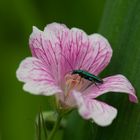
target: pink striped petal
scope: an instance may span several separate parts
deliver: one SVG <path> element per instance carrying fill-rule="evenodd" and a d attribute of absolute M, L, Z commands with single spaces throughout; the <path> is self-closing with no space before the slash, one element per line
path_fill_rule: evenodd
<path fill-rule="evenodd" d="M 65 65 L 65 63 L 63 63 L 64 59 L 61 55 L 61 53 L 64 46 L 65 48 L 65 43 L 67 39 L 66 39 L 68 35 L 68 30 L 65 26 L 65 28 L 63 28 L 64 26 L 59 24 L 53 23 L 54 24 L 47 25 L 47 26 L 44 31 L 41 31 L 35 27 L 33 27 L 33 31 L 30 37 L 30 38 L 29 42 L 32 53 L 33 56 L 39 59 L 44 62 L 48 69 L 52 74 L 57 82 L 58 83 L 60 83 L 62 81 L 63 77 L 63 69 L 66 68 Z"/>
<path fill-rule="evenodd" d="M 109 63 L 111 59 L 112 55 L 112 49 L 107 39 L 106 39 L 102 36 L 98 34 L 92 34 L 94 35 L 90 35 L 89 38 L 90 43 L 93 48 L 91 60 L 89 61 L 91 61 L 90 66 L 88 69 L 88 71 L 96 75 L 98 75 L 101 71 L 105 69 L 105 68 Z"/>
<path fill-rule="evenodd" d="M 114 75 L 116 76 L 111 76 L 103 79 L 104 83 L 100 85 L 99 84 L 97 88 L 97 86 L 93 86 L 89 88 L 87 89 L 89 90 L 84 91 L 87 93 L 84 93 L 84 95 L 90 98 L 95 98 L 107 92 L 118 92 L 127 93 L 129 96 L 130 101 L 133 102 L 137 103 L 138 101 L 136 94 L 135 96 L 135 91 L 133 87 L 126 77 L 125 77 L 122 75 Z"/>
<path fill-rule="evenodd" d="M 55 36 L 52 34 L 50 34 L 50 36 L 47 34 L 46 34 L 35 27 L 33 27 L 33 33 L 31 34 L 29 42 L 33 57 L 35 57 L 42 61 L 46 66 L 49 72 L 52 73 L 52 74 L 56 80 L 58 79 L 57 74 L 58 76 L 58 62 L 59 64 L 58 53 L 60 52 L 59 48 L 56 48 L 53 41 L 52 43 L 49 39 L 51 38 L 55 40 Z"/>
<path fill-rule="evenodd" d="M 54 49 L 59 56 L 57 58 L 59 64 L 58 65 L 58 74 L 56 75 L 59 75 L 59 80 L 61 83 L 62 86 L 64 79 L 64 78 L 66 74 L 72 71 L 71 65 L 71 61 L 67 60 L 66 56 L 68 51 L 70 50 L 66 50 L 66 54 L 64 51 L 66 47 L 67 49 L 67 46 L 70 46 L 69 42 L 69 38 L 70 30 L 65 26 L 67 25 L 56 23 L 51 23 L 53 24 L 49 24 L 45 27 L 44 32 L 50 36 L 54 36 L 49 38 L 50 42 L 52 42 L 53 45 L 54 43 L 54 48 L 58 48 L 56 49 Z"/>
<path fill-rule="evenodd" d="M 17 74 L 17 78 L 21 81 L 25 83 L 24 87 L 23 87 L 25 91 L 27 91 L 34 94 L 38 94 L 51 95 L 62 91 L 60 90 L 59 86 L 58 88 L 52 76 L 48 71 L 46 67 L 42 62 L 42 61 L 34 57 L 29 57 L 22 61 L 16 73 Z"/>
<path fill-rule="evenodd" d="M 89 52 L 91 52 L 92 51 L 90 45 L 89 47 L 89 42 L 88 37 L 85 32 L 81 30 L 76 28 L 72 28 L 69 32 L 69 38 L 68 45 L 65 46 L 65 49 L 64 47 L 62 53 L 65 57 L 65 62 L 71 71 L 77 69 L 84 69 L 88 68 L 83 66 L 85 66 L 84 63 L 85 59 L 87 59 Z"/>
<path fill-rule="evenodd" d="M 62 53 L 65 59 L 65 63 L 66 67 L 69 67 L 70 71 L 79 69 L 87 71 L 97 75 L 107 66 L 110 61 L 112 54 L 112 50 L 107 40 L 102 36 L 98 34 L 94 34 L 89 36 L 83 31 L 79 29 L 75 28 L 72 28 L 69 33 L 69 38 L 68 36 L 69 41 L 67 45 L 63 48 Z"/>
<path fill-rule="evenodd" d="M 62 35 L 63 37 L 63 33 L 69 30 L 66 25 L 57 23 L 54 22 L 54 23 L 49 24 L 45 27 L 44 32 L 46 32 L 48 35 L 48 32 L 53 32 L 56 36 L 56 37 L 60 38 L 61 36 Z M 60 39 L 60 40 L 61 40 L 62 39 Z"/>
<path fill-rule="evenodd" d="M 105 126 L 110 125 L 116 116 L 117 114 L 117 110 L 111 106 L 110 106 L 103 102 L 98 101 L 94 99 L 89 99 L 82 97 L 82 95 L 78 92 L 74 91 L 76 92 L 73 92 L 73 94 L 77 103 L 79 114 L 85 119 L 92 119 L 93 121 L 94 122 L 101 126 Z"/>

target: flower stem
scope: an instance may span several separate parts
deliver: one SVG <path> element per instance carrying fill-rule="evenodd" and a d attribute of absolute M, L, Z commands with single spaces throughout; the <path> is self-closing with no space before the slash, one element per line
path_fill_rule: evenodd
<path fill-rule="evenodd" d="M 58 116 L 53 128 L 49 135 L 47 140 L 53 140 L 53 138 L 56 132 L 59 127 L 62 117 L 59 113 Z"/>

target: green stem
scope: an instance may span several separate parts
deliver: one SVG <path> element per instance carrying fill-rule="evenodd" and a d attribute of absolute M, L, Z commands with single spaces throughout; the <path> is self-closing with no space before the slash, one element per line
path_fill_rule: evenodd
<path fill-rule="evenodd" d="M 49 135 L 47 140 L 53 140 L 53 138 L 56 132 L 59 127 L 60 121 L 61 123 L 62 115 L 58 114 L 58 116 L 57 121 L 56 121 L 52 130 Z"/>

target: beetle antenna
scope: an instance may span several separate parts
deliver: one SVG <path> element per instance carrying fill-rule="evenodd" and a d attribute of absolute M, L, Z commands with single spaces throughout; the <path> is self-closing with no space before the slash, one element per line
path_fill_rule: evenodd
<path fill-rule="evenodd" d="M 66 56 L 61 53 L 60 53 L 65 59 L 71 68 L 73 72 L 73 68 L 71 64 L 66 57 Z"/>

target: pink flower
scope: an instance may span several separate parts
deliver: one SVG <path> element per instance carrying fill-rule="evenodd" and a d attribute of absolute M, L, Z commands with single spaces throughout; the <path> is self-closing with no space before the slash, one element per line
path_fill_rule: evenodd
<path fill-rule="evenodd" d="M 102 36 L 98 34 L 93 34 L 88 36 L 85 32 L 81 30 L 76 28 L 68 29 L 65 25 L 53 23 L 46 26 L 43 32 L 33 26 L 33 32 L 30 37 L 29 41 L 30 47 L 32 53 L 32 57 L 29 57 L 22 61 L 17 71 L 17 78 L 21 81 L 25 83 L 23 87 L 24 90 L 37 95 L 44 95 L 48 96 L 51 95 L 55 95 L 57 100 L 62 108 L 77 108 L 81 116 L 86 119 L 91 119 L 99 125 L 104 126 L 109 125 L 117 115 L 117 111 L 114 107 L 110 106 L 103 102 L 96 100 L 95 98 L 107 92 L 120 92 L 127 93 L 131 102 L 136 102 L 138 101 L 133 87 L 129 81 L 122 75 L 117 75 L 108 77 L 103 79 L 103 83 L 96 84 L 98 85 L 92 84 L 90 87 L 91 82 L 81 77 L 77 74 L 72 74 L 72 70 L 83 70 L 88 72 L 97 76 L 109 63 L 112 55 L 112 50 L 107 40 Z"/>

